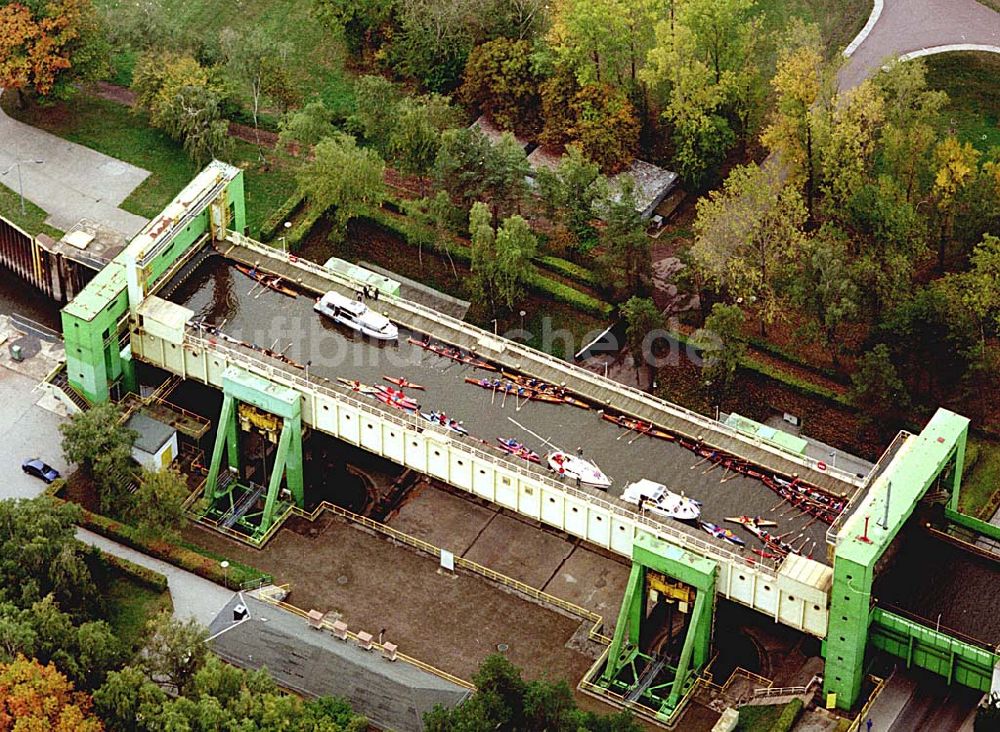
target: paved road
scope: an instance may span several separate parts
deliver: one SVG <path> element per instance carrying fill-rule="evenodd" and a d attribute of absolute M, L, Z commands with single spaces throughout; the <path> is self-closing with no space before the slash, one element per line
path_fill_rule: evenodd
<path fill-rule="evenodd" d="M 912 732 L 916 730 L 933 730 L 937 732 L 957 732 L 968 727 L 982 694 L 957 684 L 948 686 L 943 678 L 922 670 L 914 669 L 899 669 L 891 677 L 870 710 L 869 716 L 872 721 L 872 732 Z M 866 729 L 864 719 L 861 728 Z"/>
<path fill-rule="evenodd" d="M 182 620 L 193 618 L 202 624 L 207 626 L 231 598 L 234 593 L 221 586 L 167 563 L 144 554 L 85 529 L 77 528 L 77 538 L 83 542 L 97 547 L 106 552 L 128 560 L 166 576 L 173 603 L 175 617 Z"/>
<path fill-rule="evenodd" d="M 839 85 L 842 90 L 854 87 L 888 60 L 907 54 L 937 47 L 958 44 L 971 44 L 994 47 L 1000 53 L 1000 14 L 974 0 L 884 0 L 882 11 L 870 33 L 860 44 L 839 74 Z"/>
<path fill-rule="evenodd" d="M 13 119 L 0 110 L 0 183 L 18 193 L 18 167 L 21 174 L 24 196 L 49 214 L 46 223 L 63 231 L 69 230 L 83 218 L 91 219 L 130 238 L 144 226 L 147 220 L 118 208 L 122 201 L 148 176 L 149 172 Z M 18 160 L 43 162 L 26 162 L 17 167 Z"/>

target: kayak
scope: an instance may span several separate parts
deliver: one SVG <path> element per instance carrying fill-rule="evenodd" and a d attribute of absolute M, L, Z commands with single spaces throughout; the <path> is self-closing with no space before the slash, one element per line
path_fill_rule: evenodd
<path fill-rule="evenodd" d="M 498 448 L 504 452 L 534 463 L 540 463 L 541 459 L 539 455 L 515 439 L 498 437 L 497 439 L 500 444 Z"/>
<path fill-rule="evenodd" d="M 561 476 L 567 477 L 578 480 L 582 483 L 606 490 L 610 487 L 612 480 L 603 473 L 595 463 L 578 456 L 572 455 L 561 450 L 557 450 L 546 454 L 546 462 L 549 468 Z"/>
<path fill-rule="evenodd" d="M 383 380 L 387 381 L 401 388 L 408 388 L 420 390 L 425 390 L 424 386 L 410 382 L 402 377 L 392 377 L 383 375 Z"/>
<path fill-rule="evenodd" d="M 367 385 L 357 380 L 351 380 L 341 377 L 337 377 L 338 382 L 356 392 L 367 395 L 373 395 L 379 392 L 377 389 Z"/>
<path fill-rule="evenodd" d="M 745 546 L 746 541 L 730 530 L 726 528 L 710 522 L 702 521 L 700 523 L 701 528 L 714 537 L 728 541 L 739 546 Z"/>
<path fill-rule="evenodd" d="M 442 413 L 434 411 L 430 412 L 418 412 L 422 417 L 429 422 L 463 435 L 469 435 L 468 431 L 461 422 L 449 418 Z"/>

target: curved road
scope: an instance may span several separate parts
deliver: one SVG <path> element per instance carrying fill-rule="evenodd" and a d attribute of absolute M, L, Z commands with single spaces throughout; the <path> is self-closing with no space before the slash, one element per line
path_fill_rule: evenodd
<path fill-rule="evenodd" d="M 1000 53 L 1000 14 L 974 0 L 876 0 L 875 12 L 882 6 L 877 20 L 851 54 L 837 77 L 840 90 L 851 89 L 889 60 L 923 51 L 941 52 L 951 50 L 984 50 Z M 962 49 L 973 45 L 976 49 Z"/>

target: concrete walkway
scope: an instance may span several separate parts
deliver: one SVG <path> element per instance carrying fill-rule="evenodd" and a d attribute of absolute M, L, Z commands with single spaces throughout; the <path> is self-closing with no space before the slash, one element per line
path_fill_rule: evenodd
<path fill-rule="evenodd" d="M 65 232 L 84 218 L 91 219 L 130 238 L 145 225 L 147 219 L 122 210 L 119 206 L 132 191 L 149 176 L 149 172 L 11 118 L 0 109 L 0 183 L 19 193 L 18 168 L 25 198 L 49 213 L 46 223 Z"/>
<path fill-rule="evenodd" d="M 878 19 L 865 28 L 856 40 L 861 42 L 849 47 L 850 57 L 839 73 L 838 82 L 840 90 L 852 89 L 885 63 L 894 58 L 955 50 L 984 50 L 1000 53 L 1000 14 L 974 0 L 875 0 L 874 12 Z"/>
<path fill-rule="evenodd" d="M 193 618 L 207 627 L 233 595 L 232 591 L 172 565 L 139 552 L 83 528 L 78 528 L 76 533 L 79 540 L 87 544 L 98 547 L 103 551 L 130 561 L 166 576 L 173 603 L 175 617 L 181 620 Z"/>

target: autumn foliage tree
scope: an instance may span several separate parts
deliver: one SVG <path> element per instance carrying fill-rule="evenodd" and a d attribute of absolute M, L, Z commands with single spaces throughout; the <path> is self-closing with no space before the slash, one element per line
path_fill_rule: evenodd
<path fill-rule="evenodd" d="M 27 91 L 43 97 L 65 97 L 70 91 L 69 81 L 74 77 L 91 78 L 102 68 L 105 56 L 100 50 L 103 41 L 94 9 L 89 0 L 55 0 L 51 2 L 0 2 L 0 88 L 16 90 L 20 98 Z"/>
<path fill-rule="evenodd" d="M 0 665 L 0 732 L 7 732 L 15 730 L 45 730 L 49 732 L 100 732 L 103 728 L 102 723 L 91 714 L 92 701 L 89 695 L 74 690 L 73 685 L 51 664 L 43 666 L 36 660 L 18 656 L 13 662 Z"/>
<path fill-rule="evenodd" d="M 540 109 L 541 103 L 538 88 L 541 80 L 535 69 L 531 54 L 531 44 L 525 40 L 516 41 L 500 38 L 483 44 L 473 49 L 467 60 L 464 75 L 464 81 L 460 93 L 466 103 L 489 116 L 500 128 L 521 133 L 535 133 L 540 127 Z"/>

